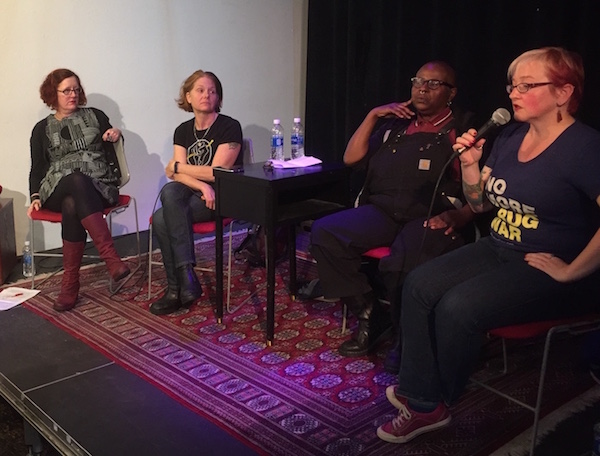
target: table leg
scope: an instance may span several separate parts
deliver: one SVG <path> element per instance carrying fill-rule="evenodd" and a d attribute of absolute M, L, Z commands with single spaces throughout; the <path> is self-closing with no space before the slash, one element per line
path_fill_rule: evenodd
<path fill-rule="evenodd" d="M 269 224 L 265 228 L 265 253 L 267 280 L 267 307 L 266 312 L 267 320 L 266 324 L 267 346 L 271 346 L 274 339 L 274 327 L 275 305 L 275 228 Z"/>
<path fill-rule="evenodd" d="M 296 226 L 293 224 L 289 225 L 288 239 L 289 261 L 289 270 L 290 274 L 289 281 L 289 290 L 293 301 L 296 299 L 297 291 L 297 282 L 296 247 Z"/>

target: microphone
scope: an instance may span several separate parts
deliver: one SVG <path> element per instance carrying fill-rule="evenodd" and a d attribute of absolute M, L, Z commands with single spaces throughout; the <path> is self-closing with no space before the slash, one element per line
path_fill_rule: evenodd
<path fill-rule="evenodd" d="M 506 124 L 511 120 L 511 116 L 508 110 L 504 108 L 499 108 L 494 111 L 491 117 L 477 132 L 474 143 L 481 139 L 485 137 L 492 131 L 497 127 L 502 126 Z M 454 153 L 457 156 L 461 154 L 470 147 L 463 147 Z"/>

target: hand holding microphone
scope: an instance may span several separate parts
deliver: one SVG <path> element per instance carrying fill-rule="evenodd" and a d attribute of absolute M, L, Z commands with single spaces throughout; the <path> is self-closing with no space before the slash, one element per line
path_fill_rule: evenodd
<path fill-rule="evenodd" d="M 457 137 L 455 145 L 453 147 L 454 151 L 453 158 L 458 157 L 462 166 L 468 166 L 476 164 L 480 161 L 483 153 L 483 146 L 486 140 L 485 138 L 481 138 L 477 139 L 477 130 L 471 128 L 458 137 Z"/>
<path fill-rule="evenodd" d="M 457 138 L 457 142 L 453 147 L 455 156 L 462 156 L 464 152 L 474 147 L 476 152 L 470 151 L 470 157 L 465 156 L 463 160 L 461 157 L 461 162 L 466 165 L 478 162 L 481 157 L 482 148 L 485 141 L 478 145 L 477 144 L 480 140 L 485 138 L 487 135 L 498 127 L 506 124 L 510 121 L 511 117 L 510 113 L 505 108 L 500 108 L 495 110 L 490 119 L 478 130 L 470 129 L 461 136 Z"/>

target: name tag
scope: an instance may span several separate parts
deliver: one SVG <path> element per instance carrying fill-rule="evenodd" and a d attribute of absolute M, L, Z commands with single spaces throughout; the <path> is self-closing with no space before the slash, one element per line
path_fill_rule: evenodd
<path fill-rule="evenodd" d="M 431 160 L 429 159 L 420 159 L 418 165 L 418 169 L 427 171 L 430 170 L 431 164 Z"/>

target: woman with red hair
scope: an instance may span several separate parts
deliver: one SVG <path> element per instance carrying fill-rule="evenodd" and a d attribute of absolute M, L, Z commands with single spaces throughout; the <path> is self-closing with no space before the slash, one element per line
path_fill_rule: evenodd
<path fill-rule="evenodd" d="M 426 263 L 410 273 L 405 282 L 402 297 L 401 320 L 403 339 L 398 385 L 389 387 L 385 393 L 391 404 L 398 409 L 398 416 L 378 428 L 377 435 L 387 442 L 404 443 L 421 434 L 445 426 L 451 419 L 449 406 L 458 399 L 468 380 L 487 331 L 500 327 L 588 314 L 598 310 L 600 283 L 600 133 L 574 118 L 582 94 L 584 73 L 580 55 L 560 48 L 550 47 L 526 52 L 513 61 L 508 70 L 507 90 L 517 122 L 506 127 L 494 142 L 490 156 L 481 170 L 479 164 L 484 139 L 476 140 L 477 131 L 470 129 L 457 139 L 454 150 L 464 149 L 460 156 L 465 197 L 475 213 L 494 208 L 496 216 L 491 223 L 489 236 Z"/>
<path fill-rule="evenodd" d="M 119 192 L 117 187 L 118 177 L 108 164 L 107 153 L 113 152 L 112 144 L 121 138 L 121 130 L 112 127 L 107 116 L 99 109 L 85 107 L 87 99 L 79 78 L 73 71 L 66 69 L 56 69 L 47 75 L 40 88 L 41 98 L 54 112 L 36 124 L 31 134 L 31 168 L 29 180 L 31 204 L 28 209 L 28 216 L 42 207 L 62 214 L 63 263 L 64 271 L 60 292 L 54 305 L 55 311 L 71 310 L 76 304 L 79 288 L 79 271 L 88 232 L 114 280 L 121 280 L 130 273 L 129 267 L 123 263 L 115 250 L 112 237 L 103 216 L 102 209 L 115 205 L 118 201 Z"/>

